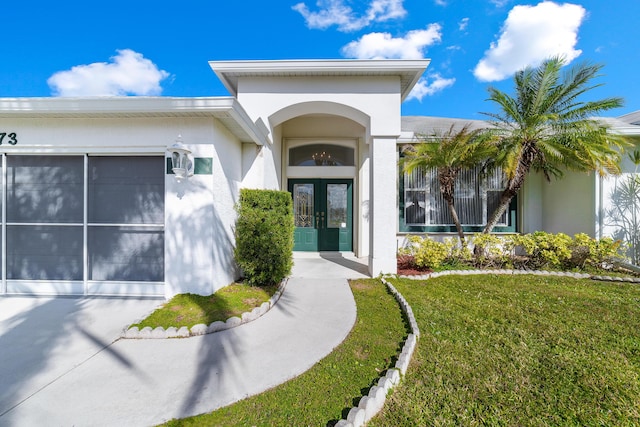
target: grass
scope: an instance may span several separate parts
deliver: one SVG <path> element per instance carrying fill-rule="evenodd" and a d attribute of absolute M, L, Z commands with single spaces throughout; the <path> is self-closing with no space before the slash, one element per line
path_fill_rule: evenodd
<path fill-rule="evenodd" d="M 624 426 L 640 425 L 640 289 L 638 285 L 542 276 L 446 276 L 422 282 L 399 279 L 392 282 L 411 304 L 422 334 L 406 377 L 389 398 L 383 410 L 369 426 L 447 426 L 495 425 L 514 426 L 584 425 Z"/>
<path fill-rule="evenodd" d="M 235 283 L 221 289 L 213 295 L 205 296 L 193 294 L 178 294 L 164 304 L 145 319 L 139 323 L 131 325 L 141 329 L 148 326 L 152 328 L 160 326 L 166 328 L 173 326 L 178 328 L 184 326 L 191 327 L 197 324 L 204 324 L 208 325 L 216 321 L 225 321 L 229 318 L 247 312 L 269 300 L 277 290 L 277 286 L 265 287 L 258 287 Z"/>
<path fill-rule="evenodd" d="M 280 386 L 208 414 L 180 420 L 171 420 L 165 425 L 170 426 L 317 426 L 332 425 L 345 416 L 348 411 L 388 368 L 392 367 L 401 344 L 406 337 L 407 330 L 397 303 L 380 281 L 370 279 L 350 282 L 357 307 L 357 317 L 355 325 L 345 341 L 329 355 L 300 376 Z"/>

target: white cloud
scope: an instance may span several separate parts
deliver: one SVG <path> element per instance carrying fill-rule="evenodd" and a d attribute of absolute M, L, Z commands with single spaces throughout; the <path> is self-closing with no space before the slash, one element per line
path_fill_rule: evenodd
<path fill-rule="evenodd" d="M 544 1 L 535 6 L 515 6 L 509 13 L 497 42 L 492 43 L 490 48 L 476 66 L 473 73 L 480 81 L 492 81 L 503 80 L 524 67 L 537 65 L 550 56 L 560 55 L 570 62 L 583 52 L 575 49 L 578 36 L 578 31 L 586 12 L 582 6 L 566 3 L 561 5 L 550 1 Z"/>
<path fill-rule="evenodd" d="M 309 28 L 316 29 L 325 29 L 333 25 L 337 26 L 338 30 L 347 32 L 359 30 L 374 22 L 383 22 L 388 20 L 401 18 L 406 15 L 406 11 L 403 6 L 403 0 L 371 0 L 368 4 L 368 8 L 365 13 L 360 16 L 342 0 L 318 0 L 316 4 L 320 10 L 316 12 L 311 12 L 304 2 L 296 4 L 292 8 L 303 16 Z"/>
<path fill-rule="evenodd" d="M 467 17 L 466 17 L 459 21 L 458 26 L 459 30 L 461 31 L 465 31 L 467 28 L 469 22 L 469 18 Z"/>
<path fill-rule="evenodd" d="M 445 0 L 434 0 L 434 3 L 439 6 L 447 6 L 447 1 Z"/>
<path fill-rule="evenodd" d="M 491 3 L 495 5 L 497 7 L 502 7 L 509 3 L 510 0 L 491 0 Z"/>
<path fill-rule="evenodd" d="M 416 99 L 420 101 L 426 96 L 429 96 L 441 91 L 453 85 L 457 79 L 453 78 L 445 78 L 436 72 L 425 77 L 420 78 L 408 96 L 406 100 Z"/>
<path fill-rule="evenodd" d="M 350 42 L 342 48 L 343 56 L 360 59 L 420 59 L 424 58 L 424 52 L 425 48 L 441 41 L 441 26 L 438 24 L 431 24 L 424 30 L 414 30 L 407 33 L 404 37 L 396 38 L 392 37 L 389 33 L 370 33 L 363 36 L 358 40 Z"/>
<path fill-rule="evenodd" d="M 153 62 L 143 57 L 143 55 L 129 49 L 117 50 L 117 55 L 111 58 L 111 62 L 103 62 L 74 66 L 69 70 L 56 72 L 47 81 L 54 95 L 63 97 L 80 96 L 92 96 L 159 95 L 162 90 L 160 82 L 169 76 L 168 72 L 159 69 Z"/>

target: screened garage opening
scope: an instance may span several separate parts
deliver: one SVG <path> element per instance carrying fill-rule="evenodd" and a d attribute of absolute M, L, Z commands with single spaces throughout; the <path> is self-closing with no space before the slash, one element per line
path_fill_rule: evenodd
<path fill-rule="evenodd" d="M 2 159 L 2 193 L 0 199 L 2 211 L 2 223 L 0 239 L 2 246 L 2 292 L 8 294 L 103 295 L 139 295 L 164 296 L 164 156 L 18 155 L 3 154 Z"/>

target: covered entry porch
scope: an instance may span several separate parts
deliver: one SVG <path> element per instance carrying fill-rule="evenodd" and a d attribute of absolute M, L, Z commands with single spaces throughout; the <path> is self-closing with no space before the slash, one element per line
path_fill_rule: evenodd
<path fill-rule="evenodd" d="M 428 66 L 430 60 L 285 60 L 281 61 L 213 61 L 209 64 L 227 89 L 243 106 L 250 117 L 269 131 L 271 143 L 258 152 L 244 151 L 245 183 L 258 187 L 291 190 L 299 197 L 297 247 L 312 251 L 328 247 L 340 251 L 342 238 L 346 249 L 351 239 L 351 249 L 357 258 L 367 258 L 369 274 L 396 273 L 397 192 L 397 164 L 396 143 L 401 134 L 401 104 Z M 354 156 L 345 163 L 344 149 Z M 340 207 L 332 212 L 333 203 L 338 200 Z M 342 151 L 340 161 L 336 161 L 336 152 Z"/>

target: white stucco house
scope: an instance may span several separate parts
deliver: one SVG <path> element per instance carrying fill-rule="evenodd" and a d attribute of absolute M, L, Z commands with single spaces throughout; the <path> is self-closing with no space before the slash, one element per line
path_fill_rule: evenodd
<path fill-rule="evenodd" d="M 401 103 L 429 65 L 429 60 L 314 60 L 305 61 L 214 61 L 209 64 L 231 96 L 200 98 L 142 97 L 92 98 L 0 98 L 1 212 L 0 244 L 2 256 L 0 294 L 93 295 L 148 295 L 169 297 L 186 292 L 209 294 L 237 279 L 238 272 L 233 259 L 235 207 L 240 188 L 284 189 L 292 192 L 296 225 L 295 242 L 296 251 L 341 251 L 368 259 L 370 275 L 396 272 L 396 248 L 407 233 L 433 233 L 443 235 L 453 232 L 428 175 L 406 176 L 398 170 L 399 147 L 431 129 L 467 121 L 441 118 L 401 117 Z M 575 175 L 551 186 L 534 176 L 496 230 L 500 232 L 561 231 L 569 233 L 586 232 L 594 236 L 607 230 L 597 226 L 607 183 L 596 176 Z M 499 179 L 478 182 L 471 174 L 464 191 L 459 192 L 469 231 L 481 226 L 499 189 Z M 170 148 L 178 139 L 189 152 L 193 175 L 181 178 L 174 174 Z M 630 134 L 640 135 L 640 118 L 632 115 L 616 119 L 612 126 Z"/>

